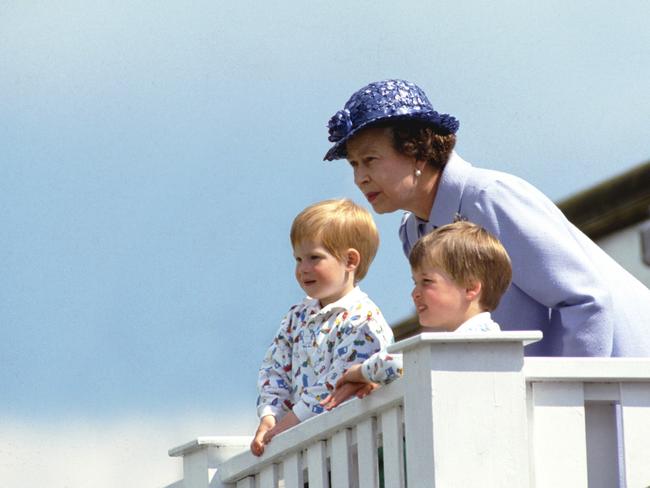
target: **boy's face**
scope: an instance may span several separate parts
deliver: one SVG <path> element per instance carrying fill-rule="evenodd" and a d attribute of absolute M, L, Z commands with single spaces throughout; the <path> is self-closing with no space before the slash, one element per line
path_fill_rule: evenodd
<path fill-rule="evenodd" d="M 442 270 L 430 267 L 424 267 L 418 270 L 412 270 L 414 285 L 412 296 L 421 326 L 436 331 L 454 331 L 471 316 L 470 309 L 471 301 L 467 295 L 467 290 L 457 284 Z"/>
<path fill-rule="evenodd" d="M 348 267 L 344 261 L 340 260 L 328 252 L 318 241 L 304 241 L 298 243 L 294 248 L 294 255 L 296 262 L 295 272 L 298 283 L 308 296 L 319 300 L 322 307 L 334 302 L 341 298 L 354 288 L 354 274 Z"/>

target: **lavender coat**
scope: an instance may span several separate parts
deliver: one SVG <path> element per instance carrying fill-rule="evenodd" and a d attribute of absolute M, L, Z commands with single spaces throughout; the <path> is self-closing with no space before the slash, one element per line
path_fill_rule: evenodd
<path fill-rule="evenodd" d="M 499 238 L 511 257 L 513 268 L 513 282 L 492 315 L 504 330 L 542 330 L 543 340 L 526 348 L 526 355 L 557 356 L 613 356 L 650 357 L 650 290 L 632 276 L 566 219 L 554 203 L 534 187 L 521 179 L 505 173 L 476 168 L 453 153 L 443 172 L 428 223 L 409 213 L 405 214 L 399 233 L 407 256 L 417 239 L 434 228 L 452 222 L 456 215 L 482 226 Z"/>

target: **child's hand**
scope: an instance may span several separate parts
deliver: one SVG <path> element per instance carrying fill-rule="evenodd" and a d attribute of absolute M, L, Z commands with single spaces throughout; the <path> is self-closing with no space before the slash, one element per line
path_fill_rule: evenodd
<path fill-rule="evenodd" d="M 262 440 L 265 445 L 270 443 L 273 437 L 296 425 L 300 423 L 300 421 L 293 412 L 289 412 L 271 429 L 266 432 L 265 433 Z"/>
<path fill-rule="evenodd" d="M 355 395 L 359 398 L 364 397 L 380 386 L 371 382 L 364 377 L 362 373 L 360 364 L 355 364 L 340 377 L 335 386 L 335 390 L 326 397 L 320 404 L 328 411 L 334 408 Z"/>
<path fill-rule="evenodd" d="M 350 368 L 346 370 L 343 374 L 338 380 L 335 386 L 337 388 L 345 383 L 368 383 L 369 381 L 363 376 L 362 371 L 362 364 L 353 364 Z"/>
<path fill-rule="evenodd" d="M 356 391 L 356 396 L 361 399 L 365 397 L 371 393 L 376 389 L 380 387 L 380 384 L 375 383 L 373 382 L 369 382 L 371 383 L 366 383 Z"/>
<path fill-rule="evenodd" d="M 259 457 L 264 453 L 264 445 L 265 447 L 264 436 L 276 425 L 276 418 L 272 415 L 267 415 L 261 419 L 253 440 L 251 443 L 250 447 L 252 454 Z"/>
<path fill-rule="evenodd" d="M 253 440 L 250 445 L 250 449 L 252 454 L 258 457 L 262 455 L 264 451 L 264 447 L 263 438 L 264 433 L 263 433 L 258 430 L 255 435 Z"/>
<path fill-rule="evenodd" d="M 346 382 L 339 386 L 338 384 L 333 392 L 331 393 L 322 401 L 320 403 L 326 410 L 330 411 L 356 394 L 358 390 L 366 386 L 366 383 L 350 383 Z"/>

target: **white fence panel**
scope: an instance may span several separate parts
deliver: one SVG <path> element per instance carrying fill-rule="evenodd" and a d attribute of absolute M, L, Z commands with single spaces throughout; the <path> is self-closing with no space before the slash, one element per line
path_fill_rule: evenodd
<path fill-rule="evenodd" d="M 283 464 L 283 469 L 285 488 L 303 488 L 304 484 L 302 462 L 302 452 L 297 452 L 289 455 L 285 460 Z"/>
<path fill-rule="evenodd" d="M 383 444 L 383 459 L 385 486 L 390 487 L 399 488 L 404 487 L 404 465 L 403 460 L 404 456 L 403 437 L 403 432 L 401 410 L 399 407 L 395 407 L 381 414 L 381 419 Z"/>
<path fill-rule="evenodd" d="M 310 446 L 308 449 L 308 470 L 309 488 L 328 488 L 329 484 L 328 481 L 326 445 L 326 441 L 318 441 Z"/>
<path fill-rule="evenodd" d="M 622 383 L 621 388 L 621 402 L 624 446 L 625 460 L 625 475 L 628 488 L 645 488 L 650 486 L 650 383 Z"/>
<path fill-rule="evenodd" d="M 247 477 L 237 482 L 236 487 L 237 488 L 255 488 L 255 478 L 251 476 L 252 477 Z"/>
<path fill-rule="evenodd" d="M 588 479 L 588 488 L 610 488 L 618 486 L 619 480 L 618 442 L 616 404 L 611 402 L 585 402 L 585 409 Z"/>
<path fill-rule="evenodd" d="M 535 486 L 540 488 L 547 487 L 588 488 L 583 384 L 578 382 L 567 382 L 563 383 L 546 382 L 532 384 L 532 420 L 532 443 L 531 447 L 533 451 Z"/>
<path fill-rule="evenodd" d="M 278 483 L 279 479 L 278 474 L 278 464 L 272 464 L 263 468 L 260 473 L 259 478 L 259 488 L 277 488 Z"/>
<path fill-rule="evenodd" d="M 529 462 L 526 429 L 526 387 L 523 373 L 523 344 L 539 337 L 540 333 L 497 333 L 461 334 L 440 332 L 422 334 L 391 347 L 400 347 L 405 353 L 404 380 L 408 379 L 405 389 L 404 405 L 406 432 L 408 482 L 419 487 L 438 488 L 477 486 L 489 488 L 529 488 Z"/>
<path fill-rule="evenodd" d="M 357 427 L 357 447 L 359 480 L 359 486 L 365 488 L 379 488 L 378 475 L 377 436 L 376 422 L 375 418 L 369 418 L 362 421 Z"/>
<path fill-rule="evenodd" d="M 331 441 L 331 470 L 332 486 L 351 487 L 351 476 L 352 472 L 351 465 L 350 436 L 350 432 L 347 428 L 334 434 Z"/>

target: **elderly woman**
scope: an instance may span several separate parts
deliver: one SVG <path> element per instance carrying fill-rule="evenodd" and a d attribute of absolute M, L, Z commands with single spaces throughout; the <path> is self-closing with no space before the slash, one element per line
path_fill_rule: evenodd
<path fill-rule="evenodd" d="M 354 181 L 377 214 L 405 210 L 399 233 L 406 256 L 419 237 L 439 226 L 463 219 L 479 224 L 501 240 L 512 259 L 513 281 L 493 316 L 504 330 L 541 330 L 545 336 L 542 341 L 527 347 L 527 354 L 550 356 L 650 356 L 650 291 L 620 266 L 566 219 L 559 209 L 541 192 L 520 178 L 500 172 L 477 168 L 462 159 L 454 150 L 459 122 L 452 116 L 436 112 L 420 87 L 404 80 L 387 80 L 370 84 L 357 91 L 329 122 L 329 141 L 335 143 L 323 159 L 330 160 L 347 158 L 354 174 Z"/>

